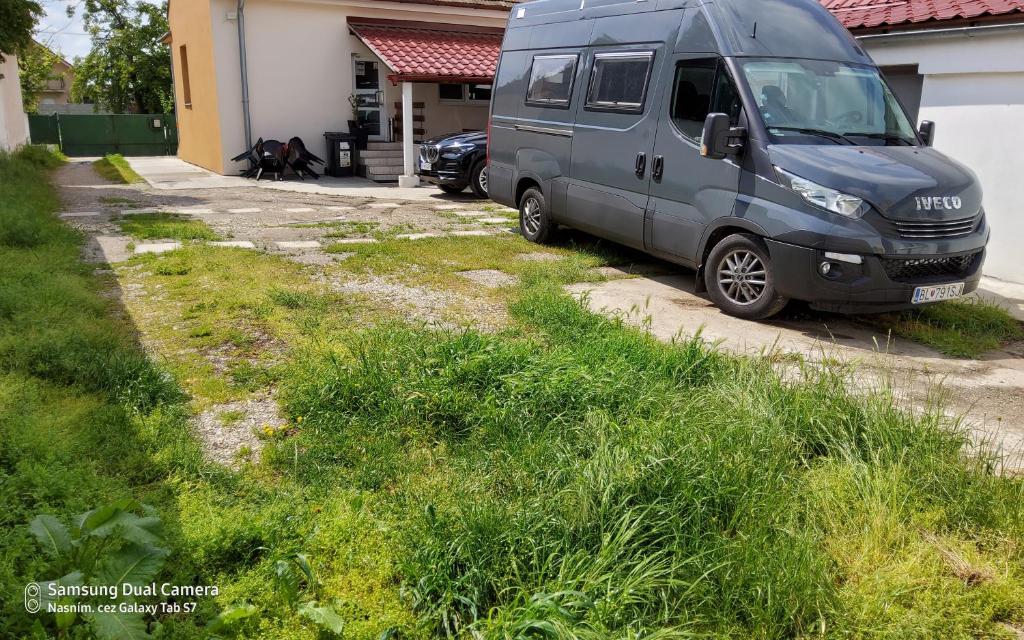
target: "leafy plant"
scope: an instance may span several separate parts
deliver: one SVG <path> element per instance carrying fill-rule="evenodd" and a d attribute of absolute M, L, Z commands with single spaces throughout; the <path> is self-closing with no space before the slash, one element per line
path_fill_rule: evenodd
<path fill-rule="evenodd" d="M 111 589 L 113 595 L 97 596 L 119 603 L 129 600 L 121 591 L 122 585 L 143 586 L 153 581 L 163 567 L 168 550 L 160 546 L 163 542 L 163 523 L 152 507 L 126 499 L 80 514 L 70 529 L 52 515 L 39 515 L 30 522 L 29 529 L 47 555 L 53 559 L 53 570 L 61 577 L 39 582 L 41 611 L 56 603 L 69 604 L 67 596 L 53 598 L 62 592 L 55 587 L 90 587 Z M 100 640 L 148 638 L 147 625 L 141 614 L 96 610 L 80 619 L 75 612 L 55 612 L 55 623 L 58 630 L 65 631 L 77 622 L 86 623 Z"/>

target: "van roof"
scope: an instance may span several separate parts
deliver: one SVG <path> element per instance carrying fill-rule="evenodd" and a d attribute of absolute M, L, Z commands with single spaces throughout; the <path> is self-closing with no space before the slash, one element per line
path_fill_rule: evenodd
<path fill-rule="evenodd" d="M 510 30 L 554 23 L 596 19 L 662 11 L 684 10 L 701 13 L 700 18 L 684 20 L 691 26 L 708 30 L 710 38 L 700 38 L 715 42 L 718 53 L 724 56 L 798 57 L 861 63 L 870 63 L 870 59 L 850 34 L 818 0 L 535 0 L 517 5 L 512 11 L 508 26 Z M 687 38 L 680 38 L 676 51 L 686 51 Z M 560 46 L 587 46 L 589 42 L 566 42 Z M 567 36 L 580 30 L 570 29 L 561 32 Z"/>

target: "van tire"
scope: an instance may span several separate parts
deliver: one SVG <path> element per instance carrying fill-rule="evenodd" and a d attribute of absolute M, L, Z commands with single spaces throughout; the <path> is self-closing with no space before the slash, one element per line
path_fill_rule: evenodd
<path fill-rule="evenodd" d="M 487 182 L 487 166 L 485 160 L 479 160 L 473 167 L 470 173 L 470 186 L 474 194 L 479 198 L 485 199 L 488 197 Z"/>
<path fill-rule="evenodd" d="M 465 185 L 461 186 L 455 185 L 445 185 L 443 184 L 438 186 L 444 193 L 453 195 L 458 194 L 464 191 L 466 187 Z"/>
<path fill-rule="evenodd" d="M 554 235 L 555 225 L 550 219 L 545 199 L 541 191 L 535 187 L 531 187 L 524 192 L 519 202 L 520 222 L 520 229 L 523 237 L 534 243 L 543 244 L 550 242 Z"/>
<path fill-rule="evenodd" d="M 775 286 L 771 258 L 764 242 L 757 236 L 746 234 L 733 234 L 722 239 L 710 252 L 704 266 L 704 278 L 708 293 L 714 303 L 726 314 L 749 320 L 761 320 L 775 315 L 787 305 L 788 299 L 778 294 Z M 729 280 L 734 276 L 738 278 L 738 282 L 723 284 L 722 279 Z"/>

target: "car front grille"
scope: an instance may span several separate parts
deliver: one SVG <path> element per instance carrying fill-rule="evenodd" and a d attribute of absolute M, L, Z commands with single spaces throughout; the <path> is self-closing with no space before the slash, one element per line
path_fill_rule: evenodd
<path fill-rule="evenodd" d="M 427 145 L 421 145 L 420 152 L 421 158 L 427 162 L 432 163 L 437 162 L 439 155 L 439 149 L 437 146 Z"/>
<path fill-rule="evenodd" d="M 935 221 L 893 221 L 894 226 L 901 237 L 907 239 L 941 239 L 958 237 L 968 235 L 976 229 L 980 216 L 974 216 L 957 220 Z"/>
<path fill-rule="evenodd" d="M 882 258 L 883 266 L 890 280 L 897 282 L 911 282 L 944 276 L 949 277 L 961 277 L 967 275 L 981 255 L 981 250 L 970 254 L 947 257 L 913 258 Z"/>

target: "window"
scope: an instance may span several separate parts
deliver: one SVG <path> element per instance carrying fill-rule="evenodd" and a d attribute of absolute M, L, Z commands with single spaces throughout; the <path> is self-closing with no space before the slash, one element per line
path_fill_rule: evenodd
<path fill-rule="evenodd" d="M 654 52 L 623 52 L 621 53 L 602 53 L 596 54 L 586 105 L 588 109 L 640 112 L 643 108 Z"/>
<path fill-rule="evenodd" d="M 463 89 L 464 85 L 460 84 L 451 84 L 443 83 L 438 85 L 439 89 L 439 98 L 441 101 L 462 102 L 464 98 L 463 95 Z"/>
<path fill-rule="evenodd" d="M 438 85 L 439 89 L 439 98 L 441 102 L 448 103 L 489 104 L 491 95 L 492 84 L 466 84 L 444 83 Z"/>
<path fill-rule="evenodd" d="M 468 102 L 485 102 L 489 103 L 491 98 L 492 85 L 488 84 L 469 84 L 467 86 Z"/>
<path fill-rule="evenodd" d="M 717 58 L 705 58 L 685 61 L 677 65 L 674 81 L 670 116 L 677 129 L 685 136 L 697 142 L 702 136 L 704 123 L 709 113 L 727 113 L 730 117 L 730 121 L 733 126 L 737 124 L 742 106 L 736 89 L 723 63 Z"/>
<path fill-rule="evenodd" d="M 551 55 L 549 56 L 534 56 L 526 101 L 538 106 L 568 108 L 571 97 L 573 81 L 577 59 L 577 55 Z"/>
<path fill-rule="evenodd" d="M 189 71 L 186 45 L 182 45 L 180 48 L 180 56 L 182 83 L 185 107 L 190 109 L 192 106 L 192 100 L 190 86 Z"/>

